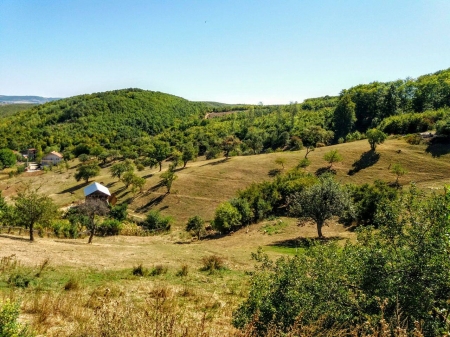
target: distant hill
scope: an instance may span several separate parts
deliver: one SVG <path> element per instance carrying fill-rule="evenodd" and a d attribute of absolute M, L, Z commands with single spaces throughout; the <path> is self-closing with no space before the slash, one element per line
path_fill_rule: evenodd
<path fill-rule="evenodd" d="M 0 104 L 41 104 L 53 101 L 61 99 L 59 98 L 49 98 L 37 96 L 12 96 L 0 95 Z"/>
<path fill-rule="evenodd" d="M 29 109 L 36 105 L 37 104 L 25 103 L 27 104 L 18 103 L 16 104 L 0 104 L 0 118 L 12 116 L 20 111 Z"/>
<path fill-rule="evenodd" d="M 0 119 L 0 137 L 3 141 L 2 147 L 7 147 L 21 149 L 40 144 L 44 146 L 57 144 L 60 148 L 83 142 L 107 144 L 112 148 L 119 148 L 128 144 L 133 144 L 133 140 L 141 136 L 156 135 L 176 124 L 189 123 L 193 120 L 201 121 L 208 109 L 204 103 L 192 102 L 179 97 L 159 92 L 148 91 L 139 89 L 124 89 L 113 91 L 76 96 L 57 100 L 34 106 L 30 109 L 16 113 L 12 117 Z"/>

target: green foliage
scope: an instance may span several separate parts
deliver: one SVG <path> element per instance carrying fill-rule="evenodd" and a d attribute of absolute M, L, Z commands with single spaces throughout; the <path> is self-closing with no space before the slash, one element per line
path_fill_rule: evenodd
<path fill-rule="evenodd" d="M 186 167 L 187 162 L 195 160 L 198 154 L 198 149 L 195 148 L 192 143 L 188 143 L 184 145 L 182 151 L 182 155 L 181 159 L 183 162 L 183 167 Z"/>
<path fill-rule="evenodd" d="M 286 163 L 286 159 L 284 158 L 279 157 L 275 159 L 275 163 L 280 166 L 281 166 L 284 171 L 285 166 L 284 168 L 284 166 Z"/>
<path fill-rule="evenodd" d="M 298 168 L 304 168 L 308 167 L 311 163 L 310 159 L 304 158 L 300 160 L 298 164 Z"/>
<path fill-rule="evenodd" d="M 411 134 L 404 137 L 404 138 L 407 143 L 413 145 L 418 145 L 423 143 L 423 139 L 421 135 L 419 134 Z"/>
<path fill-rule="evenodd" d="M 396 182 L 394 182 L 398 185 L 399 178 L 403 176 L 409 172 L 400 164 L 396 163 L 397 164 L 392 165 L 391 172 L 396 175 Z"/>
<path fill-rule="evenodd" d="M 228 202 L 224 202 L 219 205 L 215 212 L 215 216 L 212 224 L 214 229 L 224 233 L 227 233 L 236 229 L 241 225 L 241 216 L 239 212 L 232 204 Z"/>
<path fill-rule="evenodd" d="M 120 180 L 123 174 L 127 172 L 133 172 L 134 170 L 134 165 L 131 160 L 128 159 L 124 161 L 119 163 L 114 164 L 110 167 L 110 171 L 112 178 L 116 177 Z"/>
<path fill-rule="evenodd" d="M 27 327 L 19 322 L 19 303 L 13 303 L 8 300 L 4 302 L 0 302 L 0 337 L 31 337 L 34 335 L 28 331 Z"/>
<path fill-rule="evenodd" d="M 171 151 L 170 144 L 166 142 L 162 141 L 156 141 L 153 143 L 153 147 L 149 154 L 149 156 L 155 160 L 159 165 L 159 169 L 161 172 L 162 168 L 162 162 L 170 155 Z"/>
<path fill-rule="evenodd" d="M 374 128 L 372 129 L 367 130 L 366 135 L 366 136 L 371 148 L 371 150 L 375 151 L 376 149 L 377 144 L 383 144 L 387 137 L 387 135 L 381 131 L 377 129 Z"/>
<path fill-rule="evenodd" d="M 203 267 L 200 269 L 203 271 L 209 271 L 210 274 L 214 274 L 212 273 L 219 271 L 226 269 L 223 258 L 217 255 L 210 255 L 212 256 L 203 257 L 202 259 Z"/>
<path fill-rule="evenodd" d="M 326 161 L 330 164 L 330 168 L 332 167 L 333 163 L 341 162 L 343 159 L 342 155 L 337 151 L 339 150 L 332 150 L 324 154 L 324 160 Z"/>
<path fill-rule="evenodd" d="M 6 167 L 11 167 L 15 165 L 16 163 L 16 156 L 12 150 L 8 149 L 0 149 L 0 169 L 2 169 Z"/>
<path fill-rule="evenodd" d="M 394 202 L 398 197 L 398 190 L 390 186 L 385 182 L 377 180 L 372 184 L 366 184 L 359 186 L 354 185 L 350 187 L 350 194 L 353 201 L 355 214 L 354 215 L 358 224 L 369 225 L 375 226 L 375 215 L 377 214 L 379 206 L 387 202 Z"/>
<path fill-rule="evenodd" d="M 440 121 L 436 124 L 436 134 L 439 135 L 447 137 L 450 137 L 450 117 L 448 117 Z"/>
<path fill-rule="evenodd" d="M 150 231 L 155 232 L 160 232 L 169 231 L 171 227 L 172 219 L 169 217 L 165 217 L 161 215 L 159 211 L 155 210 L 151 210 L 148 214 L 145 221 L 141 224 L 144 228 Z"/>
<path fill-rule="evenodd" d="M 74 174 L 74 178 L 78 181 L 83 180 L 87 183 L 88 183 L 90 178 L 92 178 L 96 176 L 100 173 L 100 168 L 97 161 L 92 161 L 81 165 L 77 167 L 76 173 Z"/>
<path fill-rule="evenodd" d="M 119 235 L 121 230 L 123 227 L 122 223 L 118 220 L 114 219 L 106 219 L 98 226 L 97 231 L 97 235 L 102 236 L 110 236 Z"/>
<path fill-rule="evenodd" d="M 433 129 L 434 127 L 438 127 L 438 122 L 442 120 L 447 118 L 450 114 L 450 109 L 447 108 L 434 111 L 428 111 L 421 113 L 407 113 L 405 114 L 392 116 L 383 120 L 380 124 L 379 127 L 380 130 L 388 134 L 408 134 L 427 131 Z"/>
<path fill-rule="evenodd" d="M 335 182 L 331 175 L 322 175 L 317 183 L 301 191 L 294 194 L 290 197 L 290 213 L 294 216 L 302 218 L 311 219 L 316 223 L 318 235 L 319 238 L 323 237 L 322 228 L 325 223 L 325 221 L 330 219 L 334 216 L 342 216 L 352 211 L 351 202 L 347 191 L 342 188 L 339 183 Z"/>
<path fill-rule="evenodd" d="M 188 219 L 185 230 L 193 233 L 197 236 L 198 240 L 200 240 L 202 235 L 205 233 L 205 228 L 204 221 L 200 216 L 196 215 Z"/>
<path fill-rule="evenodd" d="M 232 206 L 239 212 L 240 216 L 240 222 L 243 226 L 244 225 L 250 224 L 254 216 L 253 212 L 247 199 L 240 197 L 236 198 L 234 198 L 229 201 Z"/>
<path fill-rule="evenodd" d="M 333 125 L 336 138 L 345 138 L 349 133 L 353 131 L 353 126 L 356 121 L 355 108 L 356 104 L 351 100 L 351 96 L 345 93 L 340 99 L 335 109 L 333 117 Z"/>
<path fill-rule="evenodd" d="M 123 221 L 127 219 L 128 213 L 127 211 L 128 205 L 127 203 L 121 203 L 123 204 L 116 205 L 111 207 L 109 215 L 112 219 L 115 219 L 119 221 Z"/>
<path fill-rule="evenodd" d="M 235 136 L 228 136 L 224 138 L 221 144 L 221 147 L 223 151 L 226 158 L 228 158 L 230 153 L 231 152 L 235 150 L 241 143 L 241 141 Z"/>
<path fill-rule="evenodd" d="M 29 229 L 30 235 L 30 241 L 34 241 L 34 225 L 39 224 L 43 226 L 49 226 L 51 222 L 58 213 L 57 208 L 52 199 L 48 196 L 39 194 L 38 191 L 27 188 L 23 191 L 19 192 L 15 200 L 15 212 L 18 216 L 16 218 L 16 223 Z"/>
<path fill-rule="evenodd" d="M 448 277 L 450 270 L 448 235 L 450 228 L 449 216 L 450 196 L 437 195 L 426 198 L 413 187 L 409 193 L 394 202 L 387 200 L 381 204 L 377 214 L 378 230 L 363 228 L 358 234 L 358 240 L 343 247 L 335 243 L 313 245 L 298 256 L 271 261 L 260 251 L 253 256 L 260 264 L 252 278 L 249 296 L 234 314 L 234 325 L 241 328 L 251 323 L 256 330 L 256 335 L 264 336 L 271 326 L 285 332 L 294 326 L 316 325 L 320 320 L 322 328 L 329 329 L 336 326 L 350 330 L 356 326 L 362 326 L 367 322 L 378 322 L 382 318 L 388 322 L 398 322 L 399 311 L 408 333 L 413 333 L 415 320 L 420 322 L 424 336 L 428 337 L 441 335 L 449 329 L 445 314 L 450 308 L 450 281 Z"/>
<path fill-rule="evenodd" d="M 161 175 L 161 185 L 166 187 L 167 189 L 167 193 L 170 193 L 171 188 L 173 183 L 177 178 L 178 177 L 175 173 L 172 168 L 169 168 L 167 171 L 162 174 Z"/>

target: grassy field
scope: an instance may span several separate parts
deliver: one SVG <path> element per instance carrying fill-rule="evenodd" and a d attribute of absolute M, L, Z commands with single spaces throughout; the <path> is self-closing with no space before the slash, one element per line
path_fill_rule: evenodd
<path fill-rule="evenodd" d="M 158 187 L 160 172 L 155 169 L 147 169 L 137 173 L 147 179 L 143 193 L 134 194 L 124 188 L 123 183 L 111 178 L 107 167 L 103 168 L 100 175 L 95 180 L 104 184 L 123 201 L 128 200 L 134 216 L 143 218 L 149 209 L 157 209 L 175 219 L 174 230 L 169 234 L 145 237 L 121 236 L 101 238 L 96 236 L 92 245 L 86 245 L 87 239 L 68 240 L 49 238 L 38 238 L 36 243 L 29 243 L 24 236 L 0 234 L 0 302 L 9 298 L 22 303 L 22 320 L 29 323 L 37 332 L 47 336 L 103 336 L 126 335 L 139 335 L 222 336 L 237 334 L 231 325 L 232 313 L 244 299 L 249 288 L 249 274 L 255 266 L 250 254 L 260 247 L 271 257 L 297 254 L 303 250 L 308 239 L 316 236 L 316 228 L 312 223 L 298 227 L 296 219 L 278 218 L 251 225 L 227 236 L 218 236 L 195 242 L 182 230 L 188 217 L 198 214 L 210 221 L 217 205 L 251 183 L 271 179 L 270 171 L 278 168 L 274 161 L 278 158 L 286 159 L 285 171 L 293 167 L 305 156 L 305 150 L 206 161 L 201 158 L 177 172 L 178 178 L 174 183 L 172 193 L 167 195 L 163 187 Z M 411 146 L 401 139 L 390 139 L 376 149 L 379 157 L 370 153 L 367 141 L 361 141 L 317 149 L 308 155 L 312 163 L 306 170 L 314 172 L 328 165 L 322 156 L 332 149 L 338 149 L 345 160 L 333 166 L 340 182 L 358 184 L 369 183 L 377 179 L 393 182 L 396 177 L 389 171 L 392 165 L 399 163 L 409 171 L 399 182 L 405 186 L 414 180 L 420 188 L 435 191 L 450 183 L 450 147 L 441 145 L 431 148 L 425 145 Z M 76 182 L 73 176 L 77 163 L 73 161 L 69 170 L 63 172 L 31 173 L 11 178 L 4 171 L 0 183 L 3 195 L 10 199 L 23 184 L 30 184 L 51 197 L 62 207 L 83 199 L 84 183 Z M 339 224 L 332 222 L 324 230 L 324 235 L 343 244 L 347 240 L 355 240 L 355 234 Z M 212 273 L 202 270 L 205 264 L 203 259 L 214 255 L 223 261 L 225 269 Z M 149 272 L 145 276 L 133 275 L 133 269 L 140 265 Z M 23 279 L 29 279 L 28 287 L 19 286 Z M 172 331 L 166 322 L 172 322 Z M 163 172 L 169 164 L 164 163 Z"/>

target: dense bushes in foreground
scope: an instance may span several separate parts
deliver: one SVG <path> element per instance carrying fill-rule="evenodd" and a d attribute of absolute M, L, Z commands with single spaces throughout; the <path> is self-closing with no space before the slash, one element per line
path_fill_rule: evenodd
<path fill-rule="evenodd" d="M 309 325 L 320 320 L 324 329 L 338 326 L 350 330 L 367 322 L 384 320 L 394 325 L 402 323 L 411 332 L 415 327 L 415 322 L 420 325 L 425 336 L 438 336 L 449 330 L 448 321 L 450 290 L 450 248 L 448 238 L 450 234 L 450 194 L 425 197 L 413 186 L 409 192 L 396 201 L 383 202 L 376 214 L 375 221 L 380 230 L 365 228 L 359 231 L 357 241 L 353 243 L 347 242 L 343 248 L 335 243 L 317 243 L 303 253 L 293 258 L 282 258 L 276 261 L 269 260 L 261 251 L 253 257 L 261 264 L 252 277 L 250 296 L 235 313 L 234 320 L 235 326 L 242 328 L 249 324 L 253 325 L 262 337 L 273 327 L 286 332 L 295 325 Z"/>

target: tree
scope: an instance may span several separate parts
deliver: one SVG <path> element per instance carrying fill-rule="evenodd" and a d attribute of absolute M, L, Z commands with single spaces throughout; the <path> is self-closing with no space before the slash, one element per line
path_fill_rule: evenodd
<path fill-rule="evenodd" d="M 167 190 L 167 193 L 170 193 L 171 187 L 173 183 L 173 181 L 177 179 L 178 176 L 177 176 L 172 168 L 170 168 L 160 176 L 161 178 L 161 182 L 160 182 L 162 186 L 166 186 Z"/>
<path fill-rule="evenodd" d="M 327 144 L 333 139 L 334 135 L 333 131 L 328 131 L 319 126 L 311 126 L 311 127 L 304 129 L 300 132 L 300 137 L 302 141 L 306 148 L 305 158 L 307 158 L 308 154 L 313 151 L 317 143 L 322 143 Z"/>
<path fill-rule="evenodd" d="M 188 161 L 192 161 L 195 160 L 198 154 L 198 149 L 194 147 L 195 146 L 191 143 L 188 143 L 183 146 L 182 155 L 181 160 L 182 158 L 183 164 L 183 168 L 185 168 Z"/>
<path fill-rule="evenodd" d="M 214 220 L 212 224 L 215 229 L 221 232 L 230 232 L 234 227 L 238 228 L 241 223 L 241 215 L 237 209 L 229 202 L 224 202 L 219 205 L 215 212 Z"/>
<path fill-rule="evenodd" d="M 152 158 L 156 160 L 159 165 L 159 171 L 163 170 L 162 169 L 162 162 L 168 157 L 171 152 L 170 145 L 169 143 L 162 141 L 158 140 L 153 143 L 153 147 L 149 155 Z"/>
<path fill-rule="evenodd" d="M 37 224 L 47 225 L 57 214 L 57 208 L 52 199 L 45 195 L 39 194 L 37 190 L 33 190 L 28 187 L 23 191 L 19 192 L 15 200 L 15 211 L 17 215 L 16 221 L 19 225 L 23 225 L 29 229 L 30 241 L 34 241 L 34 225 Z"/>
<path fill-rule="evenodd" d="M 280 158 L 276 158 L 275 162 L 276 164 L 281 166 L 282 168 L 283 171 L 285 167 L 284 165 L 286 164 L 286 159 L 284 158 L 278 157 Z"/>
<path fill-rule="evenodd" d="M 344 159 L 343 158 L 342 155 L 337 151 L 339 150 L 332 150 L 324 154 L 324 160 L 328 162 L 330 164 L 329 168 L 331 168 L 333 164 L 333 163 L 340 162 Z"/>
<path fill-rule="evenodd" d="M 397 163 L 392 166 L 391 172 L 396 175 L 396 179 L 395 183 L 398 187 L 399 183 L 399 178 L 403 176 L 409 172 L 399 164 Z"/>
<path fill-rule="evenodd" d="M 224 138 L 221 144 L 221 147 L 223 151 L 226 158 L 227 160 L 229 157 L 229 153 L 237 148 L 241 142 L 237 137 L 233 136 L 228 136 Z"/>
<path fill-rule="evenodd" d="M 318 183 L 307 188 L 300 192 L 295 194 L 289 199 L 290 207 L 290 213 L 301 218 L 309 218 L 315 221 L 319 238 L 323 238 L 322 228 L 326 221 L 330 219 L 334 216 L 342 216 L 347 212 L 351 211 L 351 206 L 350 199 L 347 192 L 341 187 L 339 183 L 335 182 L 330 175 L 322 175 L 319 179 Z"/>
<path fill-rule="evenodd" d="M 1 149 L 0 152 L 0 169 L 2 169 L 6 167 L 11 167 L 15 165 L 17 160 L 16 156 L 12 150 L 8 149 Z"/>
<path fill-rule="evenodd" d="M 351 99 L 350 94 L 344 94 L 340 99 L 338 104 L 335 109 L 333 117 L 333 125 L 336 139 L 341 138 L 345 138 L 352 131 L 354 124 L 356 120 L 355 109 L 355 103 Z"/>
<path fill-rule="evenodd" d="M 108 214 L 110 210 L 107 205 L 103 200 L 97 199 L 88 199 L 85 203 L 80 205 L 77 209 L 78 213 L 86 218 L 85 224 L 87 228 L 90 233 L 88 241 L 88 244 L 91 244 L 94 236 L 100 222 L 95 218 L 99 216 L 104 216 Z"/>
<path fill-rule="evenodd" d="M 85 163 L 91 159 L 90 155 L 83 153 L 84 154 L 80 154 L 78 157 L 78 158 L 81 163 Z"/>
<path fill-rule="evenodd" d="M 89 180 L 89 179 L 96 176 L 100 173 L 100 168 L 97 161 L 93 161 L 82 165 L 78 167 L 74 176 L 77 181 L 79 181 L 83 178 L 87 184 Z"/>
<path fill-rule="evenodd" d="M 186 231 L 191 232 L 193 232 L 197 237 L 199 241 L 201 239 L 201 235 L 204 234 L 205 230 L 204 221 L 200 216 L 196 215 L 188 219 L 188 221 L 186 225 Z"/>
<path fill-rule="evenodd" d="M 366 132 L 366 136 L 370 145 L 372 151 L 376 151 L 376 145 L 384 143 L 387 137 L 387 135 L 379 129 L 373 128 L 374 129 L 370 129 Z"/>
<path fill-rule="evenodd" d="M 111 166 L 110 171 L 112 178 L 116 177 L 120 180 L 123 173 L 128 172 L 133 172 L 134 170 L 134 165 L 131 160 L 128 159 L 122 162 L 118 163 L 117 163 Z"/>

